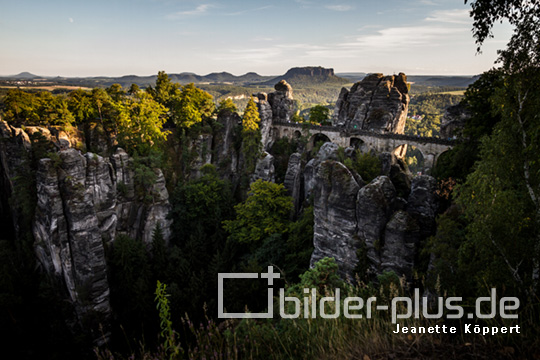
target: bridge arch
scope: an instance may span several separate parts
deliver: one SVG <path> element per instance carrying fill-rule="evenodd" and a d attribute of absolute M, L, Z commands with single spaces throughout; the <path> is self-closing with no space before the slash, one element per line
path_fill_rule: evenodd
<path fill-rule="evenodd" d="M 301 131 L 297 130 L 295 130 L 293 134 L 293 138 L 295 139 L 299 139 L 302 135 Z"/>
<path fill-rule="evenodd" d="M 331 139 L 326 135 L 322 133 L 315 133 L 310 139 L 308 143 L 307 150 L 310 151 L 315 147 L 317 143 L 321 142 L 325 143 L 327 142 L 331 142 Z"/>
<path fill-rule="evenodd" d="M 370 149 L 368 143 L 361 138 L 359 137 L 351 137 L 349 140 L 349 146 L 364 153 L 364 152 L 368 152 Z"/>

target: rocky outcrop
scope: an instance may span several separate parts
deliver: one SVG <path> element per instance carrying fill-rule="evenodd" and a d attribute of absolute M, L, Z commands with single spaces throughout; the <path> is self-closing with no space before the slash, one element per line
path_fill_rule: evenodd
<path fill-rule="evenodd" d="M 339 267 L 340 274 L 344 279 L 353 280 L 352 273 L 358 261 L 356 251 L 360 246 L 358 237 L 356 235 L 356 208 L 354 199 L 360 188 L 351 172 L 342 163 L 331 160 L 326 160 L 320 164 L 316 173 L 315 180 L 316 185 L 313 190 L 314 196 L 313 206 L 314 210 L 314 249 L 311 259 L 311 265 L 325 257 L 334 257 Z"/>
<path fill-rule="evenodd" d="M 398 175 L 400 165 L 388 157 L 387 175 L 381 175 L 366 185 L 361 178 L 338 161 L 336 144 L 326 143 L 321 148 L 318 155 L 305 166 L 304 181 L 306 200 L 313 198 L 314 214 L 314 251 L 312 255 L 311 264 L 325 257 L 333 257 L 339 265 L 341 277 L 353 281 L 356 263 L 368 264 L 368 277 L 387 271 L 393 271 L 400 276 L 404 276 L 411 281 L 415 258 L 418 250 L 418 244 L 433 234 L 435 229 L 435 219 L 438 209 L 438 202 L 435 179 L 427 175 L 414 178 L 411 185 L 409 174 Z M 401 190 L 396 189 L 396 184 L 401 186 Z"/>
<path fill-rule="evenodd" d="M 20 236 L 20 220 L 21 215 L 16 205 L 11 203 L 10 198 L 14 191 L 16 185 L 15 181 L 20 174 L 24 174 L 29 165 L 26 161 L 28 157 L 31 146 L 30 138 L 26 132 L 19 128 L 12 127 L 0 119 L 0 183 L 2 186 L 2 191 L 0 195 L 2 207 L 2 215 L 8 218 L 11 217 L 14 230 L 16 236 Z"/>
<path fill-rule="evenodd" d="M 212 162 L 216 167 L 223 178 L 233 181 L 236 177 L 238 170 L 238 152 L 235 146 L 235 131 L 237 127 L 241 125 L 242 120 L 238 113 L 227 110 L 219 113 L 217 117 L 217 121 L 222 128 L 214 134 L 213 141 Z"/>
<path fill-rule="evenodd" d="M 385 227 L 393 212 L 396 195 L 395 188 L 389 178 L 385 176 L 380 176 L 364 187 L 358 193 L 356 199 L 357 233 L 358 238 L 365 244 L 366 255 L 374 273 L 379 271 L 381 263 L 380 254 L 383 244 Z"/>
<path fill-rule="evenodd" d="M 200 171 L 201 167 L 206 164 L 210 164 L 212 160 L 212 144 L 213 138 L 211 134 L 200 134 L 195 138 L 191 140 L 190 150 L 195 156 L 190 165 L 191 173 L 191 178 L 194 179 L 201 177 Z"/>
<path fill-rule="evenodd" d="M 81 320 L 91 312 L 98 315 L 106 325 L 111 314 L 104 247 L 100 229 L 99 211 L 103 218 L 104 212 L 114 217 L 114 213 L 110 207 L 112 196 L 108 194 L 114 190 L 109 176 L 102 176 L 103 158 L 90 159 L 94 164 L 89 166 L 87 158 L 74 149 L 60 151 L 61 164 L 58 168 L 52 159 L 44 159 L 40 161 L 36 180 L 38 200 L 33 228 L 36 251 L 39 261 L 47 272 L 63 279 L 71 300 Z"/>
<path fill-rule="evenodd" d="M 435 178 L 427 175 L 422 175 L 414 178 L 413 177 L 410 194 L 408 198 L 407 211 L 416 221 L 420 228 L 423 238 L 427 238 L 435 233 L 436 227 L 435 219 L 439 209 L 439 199 L 436 193 L 437 191 L 437 183 Z"/>
<path fill-rule="evenodd" d="M 293 199 L 295 214 L 299 213 L 303 200 L 303 178 L 302 155 L 299 153 L 293 153 L 289 158 L 287 169 L 284 180 L 284 186 L 287 192 L 287 195 L 291 196 Z"/>
<path fill-rule="evenodd" d="M 334 112 L 333 119 L 334 126 L 342 126 L 351 129 L 361 129 L 383 133 L 389 132 L 403 134 L 407 115 L 409 100 L 407 81 L 406 77 L 402 72 L 398 75 L 390 76 L 384 76 L 381 74 L 372 74 L 367 76 L 361 81 L 354 84 L 350 90 L 343 88 L 338 98 Z"/>
<path fill-rule="evenodd" d="M 339 147 L 336 143 L 327 142 L 321 146 L 317 155 L 306 164 L 304 171 L 304 190 L 305 200 L 310 201 L 313 194 L 313 190 L 315 187 L 317 182 L 316 175 L 319 167 L 322 162 L 326 160 L 338 160 L 337 153 Z"/>
<path fill-rule="evenodd" d="M 274 140 L 272 136 L 272 132 L 273 116 L 272 105 L 268 101 L 268 95 L 265 93 L 260 93 L 255 96 L 258 100 L 257 104 L 260 120 L 259 126 L 261 131 L 261 142 L 263 145 L 263 149 L 267 150 L 271 148 Z"/>
<path fill-rule="evenodd" d="M 149 245 L 152 240 L 152 233 L 159 224 L 162 228 L 165 240 L 169 240 L 171 221 L 166 218 L 170 208 L 164 177 L 160 169 L 154 169 L 156 181 L 149 188 L 143 189 L 135 183 L 133 160 L 120 148 L 109 158 L 92 153 L 84 153 L 60 142 L 60 150 L 50 157 L 39 160 L 35 177 L 35 191 L 37 199 L 31 232 L 34 238 L 34 247 L 39 263 L 44 271 L 59 281 L 62 287 L 61 293 L 66 293 L 67 299 L 73 305 L 80 323 L 89 316 L 98 318 L 104 329 L 85 329 L 92 331 L 96 341 L 106 340 L 111 313 L 106 267 L 105 245 L 114 240 L 118 234 L 126 234 Z M 0 177 L 2 181 L 2 204 L 9 204 L 15 190 L 21 174 L 31 174 L 29 156 L 32 144 L 26 132 L 0 121 Z M 34 128 L 28 132 L 39 132 L 54 142 L 61 136 L 43 128 Z M 16 235 L 19 235 L 19 210 L 16 205 L 11 210 Z"/>
<path fill-rule="evenodd" d="M 307 66 L 309 67 L 297 67 L 289 69 L 285 75 L 279 77 L 279 79 L 282 79 L 293 85 L 318 84 L 326 83 L 329 84 L 344 84 L 350 81 L 346 80 L 335 75 L 334 69 L 330 68 Z"/>
<path fill-rule="evenodd" d="M 73 148 L 57 152 L 60 160 L 56 162 L 47 158 L 40 160 L 36 180 L 38 201 L 33 226 L 36 253 L 40 263 L 47 273 L 62 279 L 80 319 L 92 312 L 99 315 L 105 325 L 111 313 L 109 301 L 109 289 L 107 280 L 104 244 L 111 241 L 119 234 L 125 234 L 142 241 L 147 245 L 151 244 L 153 231 L 160 224 L 166 241 L 170 238 L 170 220 L 166 219 L 170 208 L 164 178 L 160 170 L 155 169 L 157 181 L 148 192 L 152 200 L 151 203 L 141 201 L 137 193 L 131 166 L 132 160 L 122 149 L 118 149 L 110 160 L 93 153 L 83 154 Z"/>
<path fill-rule="evenodd" d="M 274 87 L 276 91 L 268 94 L 268 101 L 272 108 L 272 117 L 273 121 L 286 122 L 290 121 L 294 113 L 295 109 L 295 105 L 293 97 L 293 88 L 284 80 L 280 80 Z"/>
<path fill-rule="evenodd" d="M 316 67 L 296 67 L 288 70 L 286 74 L 282 77 L 287 78 L 298 76 L 322 77 L 326 78 L 335 76 L 334 69 L 330 68 Z"/>
<path fill-rule="evenodd" d="M 295 103 L 293 97 L 293 89 L 285 80 L 281 80 L 274 87 L 276 91 L 268 94 L 264 93 L 259 93 L 254 95 L 257 101 L 259 114 L 261 121 L 259 125 L 261 130 L 263 149 L 268 150 L 270 149 L 275 139 L 273 138 L 272 129 L 273 122 L 289 122 L 291 119 L 295 112 Z"/>
<path fill-rule="evenodd" d="M 441 138 L 449 139 L 450 138 L 458 138 L 462 136 L 462 132 L 467 120 L 471 117 L 471 114 L 464 104 L 456 104 L 458 105 L 451 106 L 446 109 L 441 121 L 441 128 L 440 133 Z"/>
<path fill-rule="evenodd" d="M 412 280 L 412 275 L 415 257 L 417 252 L 417 245 L 420 240 L 420 228 L 408 212 L 399 210 L 392 214 L 392 215 L 385 228 L 384 239 L 384 243 L 381 250 L 380 261 L 380 268 L 379 272 L 383 271 L 392 271 L 399 276 L 403 276 L 410 281 Z"/>
<path fill-rule="evenodd" d="M 256 166 L 254 172 L 251 177 L 251 183 L 259 179 L 264 181 L 275 182 L 275 178 L 274 157 L 265 151 L 257 161 Z"/>

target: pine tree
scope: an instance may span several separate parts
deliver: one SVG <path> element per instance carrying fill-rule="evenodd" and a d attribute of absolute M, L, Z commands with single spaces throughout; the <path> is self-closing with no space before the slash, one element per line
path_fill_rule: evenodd
<path fill-rule="evenodd" d="M 262 146 L 261 142 L 262 136 L 259 126 L 260 120 L 259 114 L 255 103 L 251 97 L 245 109 L 242 121 L 242 137 L 243 143 L 242 143 L 245 162 L 245 169 L 247 174 L 252 173 L 255 169 L 256 163 L 262 151 Z"/>

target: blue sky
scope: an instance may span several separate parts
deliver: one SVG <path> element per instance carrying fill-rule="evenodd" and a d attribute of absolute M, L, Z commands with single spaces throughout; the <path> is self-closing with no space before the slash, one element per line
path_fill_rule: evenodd
<path fill-rule="evenodd" d="M 504 48 L 511 32 L 509 25 L 497 25 L 494 38 L 488 41 L 479 56 L 471 33 L 471 21 L 468 15 L 469 7 L 460 0 L 369 0 L 364 1 L 332 0 L 217 1 L 209 0 L 47 0 L 0 0 L 0 76 L 27 71 L 40 75 L 87 76 L 152 75 L 163 69 L 169 73 L 192 72 L 204 75 L 213 72 L 227 71 L 237 75 L 252 71 L 265 75 L 278 75 L 295 66 L 321 66 L 334 68 L 336 72 L 373 72 L 419 74 L 478 74 L 492 67 L 496 58 L 496 50 Z"/>

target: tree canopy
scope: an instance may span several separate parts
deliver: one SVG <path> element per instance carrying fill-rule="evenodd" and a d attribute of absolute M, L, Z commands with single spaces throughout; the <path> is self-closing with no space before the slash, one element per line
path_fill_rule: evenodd
<path fill-rule="evenodd" d="M 232 238 L 241 243 L 260 243 L 267 237 L 273 234 L 283 234 L 287 232 L 290 213 L 293 207 L 293 202 L 291 197 L 287 196 L 283 185 L 269 182 L 259 179 L 251 184 L 248 197 L 245 202 L 235 206 L 236 216 L 235 220 L 229 220 L 224 222 L 224 228 L 230 233 Z"/>

